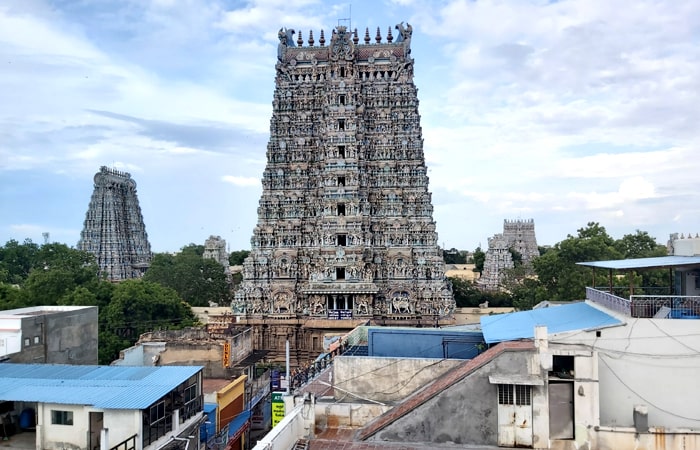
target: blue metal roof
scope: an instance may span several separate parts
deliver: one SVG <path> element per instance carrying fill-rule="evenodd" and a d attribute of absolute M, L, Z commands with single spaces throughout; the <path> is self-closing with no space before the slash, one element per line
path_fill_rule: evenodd
<path fill-rule="evenodd" d="M 555 333 L 587 329 L 593 329 L 622 323 L 621 321 L 584 302 L 579 302 L 570 304 L 526 311 L 486 316 L 481 318 L 482 331 L 486 343 L 492 343 L 512 340 L 534 338 L 534 328 L 539 325 L 546 326 L 549 333 Z"/>
<path fill-rule="evenodd" d="M 54 365 L 40 364 L 19 364 L 5 363 L 0 365 L 0 400 L 85 405 L 106 409 L 145 409 L 196 373 L 202 370 L 202 366 L 163 366 L 157 367 Z"/>
<path fill-rule="evenodd" d="M 576 264 L 591 267 L 618 270 L 645 269 L 672 267 L 678 267 L 700 265 L 700 256 L 665 256 L 661 257 L 657 257 L 641 258 L 618 260 L 600 261 L 580 262 Z"/>

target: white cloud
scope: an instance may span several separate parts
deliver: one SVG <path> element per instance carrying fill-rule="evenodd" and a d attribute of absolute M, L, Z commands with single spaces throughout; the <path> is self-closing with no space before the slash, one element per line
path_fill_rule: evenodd
<path fill-rule="evenodd" d="M 232 184 L 236 186 L 245 187 L 258 187 L 260 184 L 260 179 L 255 177 L 245 177 L 229 175 L 222 176 L 222 181 Z"/>

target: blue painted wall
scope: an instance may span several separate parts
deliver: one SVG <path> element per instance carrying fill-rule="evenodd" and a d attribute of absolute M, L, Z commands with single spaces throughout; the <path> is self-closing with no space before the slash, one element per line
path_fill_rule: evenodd
<path fill-rule="evenodd" d="M 443 329 L 397 328 L 369 327 L 368 332 L 368 355 L 379 357 L 404 357 L 427 358 L 470 359 L 479 354 L 479 349 L 484 342 L 482 332 L 447 331 Z"/>

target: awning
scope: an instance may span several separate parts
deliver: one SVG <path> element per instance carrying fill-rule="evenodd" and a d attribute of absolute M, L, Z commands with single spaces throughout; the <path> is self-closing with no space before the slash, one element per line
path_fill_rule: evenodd
<path fill-rule="evenodd" d="M 503 374 L 497 375 L 489 375 L 489 382 L 492 384 L 521 385 L 541 386 L 545 385 L 543 379 L 537 376 L 531 375 L 511 374 L 513 375 Z"/>
<path fill-rule="evenodd" d="M 239 414 L 229 423 L 228 436 L 229 441 L 234 441 L 249 427 L 250 423 L 251 411 L 249 410 L 245 410 Z"/>

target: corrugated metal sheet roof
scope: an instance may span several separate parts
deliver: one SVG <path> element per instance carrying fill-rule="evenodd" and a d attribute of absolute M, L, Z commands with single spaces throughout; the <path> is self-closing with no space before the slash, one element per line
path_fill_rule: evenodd
<path fill-rule="evenodd" d="M 0 400 L 9 401 L 24 401 L 66 404 L 91 405 L 97 408 L 110 409 L 145 409 L 193 375 L 202 370 L 202 366 L 165 366 L 157 367 L 53 365 L 35 364 L 0 364 Z"/>
<path fill-rule="evenodd" d="M 590 267 L 620 270 L 643 269 L 648 269 L 670 267 L 678 267 L 700 265 L 700 256 L 664 256 L 660 257 L 641 258 L 618 260 L 581 262 L 576 264 Z"/>
<path fill-rule="evenodd" d="M 588 329 L 593 329 L 622 323 L 621 321 L 584 302 L 579 302 L 570 304 L 519 312 L 481 317 L 481 324 L 485 342 L 490 343 L 530 338 L 534 338 L 534 328 L 541 325 L 546 326 L 549 333 L 554 333 Z"/>

